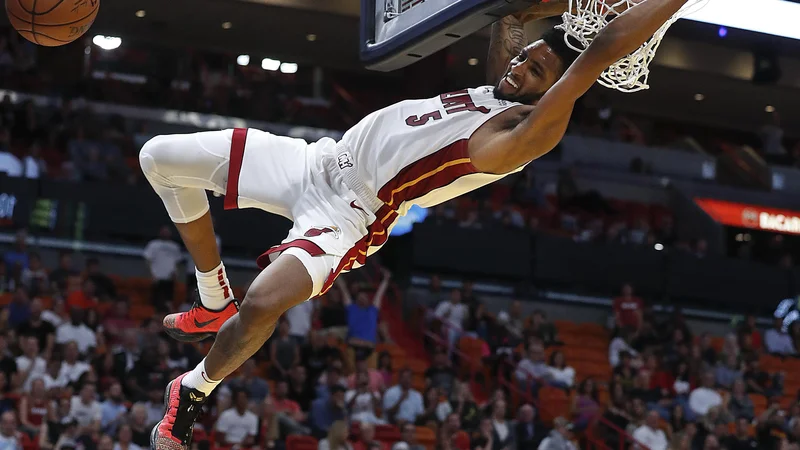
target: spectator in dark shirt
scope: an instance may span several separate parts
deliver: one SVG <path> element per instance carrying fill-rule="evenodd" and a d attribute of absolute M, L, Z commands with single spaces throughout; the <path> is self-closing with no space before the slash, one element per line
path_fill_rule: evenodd
<path fill-rule="evenodd" d="M 31 308 L 29 296 L 27 290 L 19 285 L 12 296 L 12 300 L 8 307 L 8 325 L 12 328 L 16 328 L 30 319 L 31 315 Z"/>
<path fill-rule="evenodd" d="M 341 290 L 337 289 L 331 289 L 325 296 L 325 300 L 317 311 L 319 311 L 319 318 L 321 326 L 327 334 L 332 334 L 343 340 L 347 337 L 347 328 L 348 324 L 347 311 L 344 304 Z"/>
<path fill-rule="evenodd" d="M 740 417 L 736 419 L 735 433 L 724 439 L 722 443 L 729 450 L 752 450 L 758 448 L 758 443 L 754 438 L 750 436 L 750 419 L 744 417 Z"/>
<path fill-rule="evenodd" d="M 330 391 L 330 395 L 324 398 L 320 398 L 314 401 L 311 406 L 309 423 L 312 429 L 312 434 L 318 438 L 322 438 L 333 423 L 339 420 L 346 420 L 345 398 L 345 388 L 336 384 L 329 387 Z"/>
<path fill-rule="evenodd" d="M 48 277 L 47 272 L 43 267 L 41 259 L 38 253 L 30 253 L 29 266 L 22 271 L 20 280 L 22 285 L 30 292 L 32 296 L 45 295 L 49 292 Z"/>
<path fill-rule="evenodd" d="M 533 313 L 530 322 L 525 331 L 525 339 L 529 342 L 531 337 L 538 338 L 545 346 L 556 345 L 560 344 L 557 334 L 557 330 L 554 324 L 547 320 L 546 314 L 541 310 L 536 309 Z"/>
<path fill-rule="evenodd" d="M 632 358 L 630 353 L 626 351 L 620 352 L 620 363 L 613 371 L 613 381 L 627 391 L 632 388 L 635 379 L 637 375 L 637 370 L 632 367 Z"/>
<path fill-rule="evenodd" d="M 289 322 L 285 319 L 281 319 L 278 326 L 278 335 L 273 338 L 270 347 L 270 358 L 272 365 L 272 378 L 276 380 L 284 380 L 288 376 L 288 372 L 291 367 L 300 362 L 300 352 L 299 345 L 296 340 L 289 335 Z"/>
<path fill-rule="evenodd" d="M 31 302 L 30 309 L 30 315 L 29 319 L 21 324 L 17 329 L 17 335 L 20 337 L 26 337 L 31 336 L 36 337 L 39 343 L 40 352 L 46 356 L 51 354 L 55 340 L 55 327 L 49 322 L 42 320 L 41 315 L 43 308 L 43 304 L 42 300 L 38 298 L 34 298 Z"/>
<path fill-rule="evenodd" d="M 782 394 L 783 387 L 782 384 L 782 374 L 778 373 L 771 375 L 760 369 L 760 364 L 758 358 L 751 358 L 747 364 L 747 368 L 744 374 L 743 378 L 747 386 L 747 392 L 761 394 L 767 397 L 778 396 Z"/>
<path fill-rule="evenodd" d="M 468 431 L 475 431 L 478 427 L 481 415 L 480 410 L 473 398 L 468 383 L 456 380 L 450 402 L 455 413 L 459 414 L 462 428 Z"/>
<path fill-rule="evenodd" d="M 13 248 L 6 252 L 3 259 L 9 270 L 13 273 L 20 273 L 29 266 L 29 256 L 27 250 L 27 230 L 22 229 L 17 231 Z"/>
<path fill-rule="evenodd" d="M 67 280 L 70 276 L 77 275 L 77 271 L 73 268 L 72 255 L 68 252 L 59 252 L 59 263 L 57 268 L 50 273 L 50 281 L 54 286 L 54 290 L 59 291 L 64 290 L 66 287 Z"/>
<path fill-rule="evenodd" d="M 290 376 L 288 381 L 289 389 L 288 398 L 294 401 L 300 406 L 303 411 L 308 411 L 314 398 L 314 391 L 310 388 L 307 377 L 307 371 L 305 366 L 298 364 L 293 367 L 290 372 Z"/>
<path fill-rule="evenodd" d="M 426 370 L 425 375 L 428 385 L 439 388 L 445 395 L 449 396 L 456 378 L 456 374 L 451 366 L 450 359 L 447 354 L 443 349 L 437 349 L 431 367 Z"/>
<path fill-rule="evenodd" d="M 101 271 L 99 260 L 96 258 L 88 258 L 86 262 L 86 275 L 94 284 L 96 290 L 96 294 L 102 301 L 116 297 L 116 288 L 113 281 Z"/>
<path fill-rule="evenodd" d="M 713 348 L 712 343 L 711 335 L 708 333 L 702 333 L 700 345 L 701 345 L 702 357 L 703 359 L 708 365 L 713 367 L 718 362 L 718 356 L 716 350 Z"/>
<path fill-rule="evenodd" d="M 515 429 L 517 449 L 537 449 L 542 440 L 546 437 L 548 432 L 544 425 L 535 421 L 536 411 L 533 406 L 526 404 L 520 408 Z"/>

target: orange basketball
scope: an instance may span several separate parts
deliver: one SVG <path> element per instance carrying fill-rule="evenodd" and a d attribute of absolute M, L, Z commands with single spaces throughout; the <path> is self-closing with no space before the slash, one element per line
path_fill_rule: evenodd
<path fill-rule="evenodd" d="M 6 0 L 6 10 L 11 25 L 26 39 L 34 43 L 45 46 L 60 46 L 74 41 L 84 34 L 90 27 L 96 18 L 99 8 L 99 0 Z"/>

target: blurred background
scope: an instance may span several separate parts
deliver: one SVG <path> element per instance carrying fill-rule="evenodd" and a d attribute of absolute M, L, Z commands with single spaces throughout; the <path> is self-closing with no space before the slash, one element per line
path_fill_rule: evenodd
<path fill-rule="evenodd" d="M 597 86 L 578 105 L 568 132 L 558 148 L 517 175 L 436 208 L 414 211 L 364 269 L 343 276 L 330 294 L 289 311 L 274 338 L 215 395 L 194 433 L 197 450 L 254 448 L 457 449 L 797 449 L 800 438 L 800 325 L 795 325 L 800 280 L 800 40 L 692 21 L 679 21 L 664 41 L 653 66 L 650 90 L 628 96 Z M 0 279 L 0 449 L 137 450 L 148 447 L 150 427 L 162 416 L 165 382 L 199 362 L 209 345 L 179 345 L 161 332 L 161 317 L 193 302 L 194 265 L 183 251 L 145 252 L 145 247 L 174 249 L 178 238 L 160 202 L 139 171 L 137 152 L 152 135 L 248 126 L 313 141 L 326 136 L 336 138 L 368 113 L 395 102 L 484 84 L 488 29 L 406 68 L 389 74 L 367 71 L 358 60 L 360 3 L 355 0 L 171 0 L 104 1 L 97 21 L 85 39 L 57 49 L 35 47 L 6 26 L 0 33 Z M 221 199 L 211 199 L 222 253 L 240 298 L 256 271 L 253 258 L 284 237 L 290 223 L 257 210 L 222 212 Z M 349 338 L 361 327 L 378 327 L 379 339 L 356 352 Z M 354 304 L 380 310 L 379 324 L 349 321 Z M 527 31 L 534 38 L 546 25 L 533 23 Z"/>

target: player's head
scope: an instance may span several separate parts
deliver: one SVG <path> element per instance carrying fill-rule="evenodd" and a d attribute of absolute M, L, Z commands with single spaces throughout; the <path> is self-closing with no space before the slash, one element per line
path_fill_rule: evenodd
<path fill-rule="evenodd" d="M 537 41 L 524 48 L 510 63 L 505 74 L 495 87 L 494 94 L 496 98 L 527 104 L 534 104 L 558 81 L 577 57 L 578 53 L 567 46 L 564 39 L 565 33 L 561 30 L 553 28 L 549 30 Z"/>

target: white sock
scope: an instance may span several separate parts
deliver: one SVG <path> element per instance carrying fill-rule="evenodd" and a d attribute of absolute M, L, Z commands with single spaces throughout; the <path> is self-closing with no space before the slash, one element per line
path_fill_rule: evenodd
<path fill-rule="evenodd" d="M 205 307 L 214 310 L 219 310 L 224 309 L 233 298 L 233 293 L 232 288 L 228 279 L 224 264 L 220 262 L 220 265 L 208 272 L 202 273 L 196 269 L 197 285 L 201 302 Z"/>
<path fill-rule="evenodd" d="M 211 393 L 222 380 L 218 380 L 216 381 L 212 380 L 207 376 L 205 368 L 205 359 L 203 359 L 196 367 L 184 377 L 181 384 L 187 387 L 196 389 L 207 395 Z"/>

